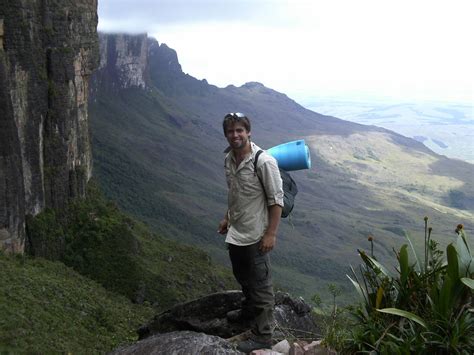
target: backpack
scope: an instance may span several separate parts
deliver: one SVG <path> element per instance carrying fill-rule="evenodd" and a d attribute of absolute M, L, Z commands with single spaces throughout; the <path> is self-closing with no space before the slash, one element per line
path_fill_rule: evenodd
<path fill-rule="evenodd" d="M 281 217 L 284 218 L 288 217 L 292 210 L 293 210 L 295 197 L 298 191 L 296 184 L 289 173 L 284 170 L 279 169 L 281 177 L 283 183 L 284 199 L 284 207 L 282 208 L 282 212 Z M 257 173 L 257 165 L 258 159 L 263 150 L 259 150 L 255 155 L 254 164 L 254 171 L 258 178 L 263 188 L 265 194 L 265 189 L 262 181 L 260 177 Z"/>

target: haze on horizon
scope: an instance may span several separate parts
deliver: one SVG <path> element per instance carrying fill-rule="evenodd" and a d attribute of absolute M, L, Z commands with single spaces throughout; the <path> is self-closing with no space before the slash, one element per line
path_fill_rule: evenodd
<path fill-rule="evenodd" d="M 474 2 L 469 0 L 454 0 L 449 2 L 436 0 L 399 1 L 365 0 L 354 1 L 348 0 L 318 1 L 298 0 L 99 0 L 99 30 L 106 32 L 146 33 L 176 50 L 184 72 L 220 87 L 232 84 L 238 86 L 250 81 L 257 81 L 297 99 L 313 96 L 369 99 L 420 100 L 454 102 L 474 105 L 474 47 L 472 43 Z"/>

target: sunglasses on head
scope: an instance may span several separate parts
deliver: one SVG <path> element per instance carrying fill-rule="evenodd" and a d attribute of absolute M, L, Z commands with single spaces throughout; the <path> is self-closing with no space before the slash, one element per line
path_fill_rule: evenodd
<path fill-rule="evenodd" d="M 228 113 L 225 117 L 225 118 L 234 117 L 239 118 L 243 118 L 247 117 L 242 113 L 238 112 L 234 113 Z"/>

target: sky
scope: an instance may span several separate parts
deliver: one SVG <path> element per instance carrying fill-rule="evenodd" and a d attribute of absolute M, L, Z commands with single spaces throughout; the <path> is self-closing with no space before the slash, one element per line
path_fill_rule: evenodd
<path fill-rule="evenodd" d="M 354 99 L 416 100 L 454 102 L 474 105 L 474 1 L 469 0 L 221 0 L 99 0 L 99 31 L 107 32 L 146 33 L 176 50 L 183 71 L 199 79 L 205 79 L 211 84 L 222 87 L 232 84 L 238 86 L 251 81 L 256 81 L 296 99 L 312 97 L 329 97 Z"/>

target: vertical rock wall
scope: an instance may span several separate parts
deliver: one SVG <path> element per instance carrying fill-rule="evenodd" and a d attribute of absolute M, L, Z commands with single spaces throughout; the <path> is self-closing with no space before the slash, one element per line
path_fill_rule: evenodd
<path fill-rule="evenodd" d="M 98 64 L 97 13 L 97 0 L 5 0 L 0 7 L 0 248 L 15 252 L 23 252 L 27 238 L 25 234 L 25 216 L 37 214 L 47 207 L 62 209 L 71 198 L 84 195 L 86 184 L 91 175 L 91 152 L 88 127 L 87 106 L 89 77 Z"/>
<path fill-rule="evenodd" d="M 135 35 L 123 34 L 111 34 L 99 33 L 100 55 L 100 63 L 99 68 L 94 74 L 92 80 L 92 89 L 93 93 L 98 90 L 111 91 L 115 91 L 132 87 L 145 89 L 149 80 L 148 67 L 148 39 L 147 34 L 139 34 Z"/>

